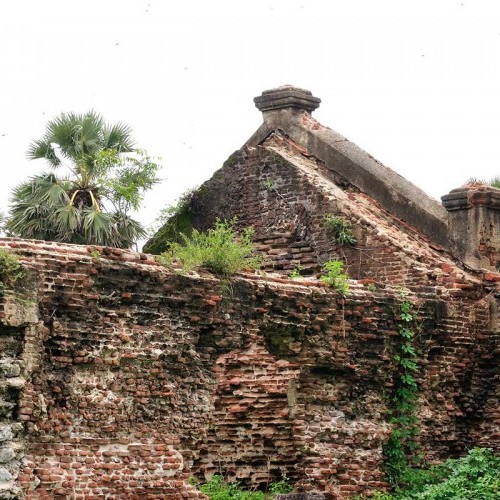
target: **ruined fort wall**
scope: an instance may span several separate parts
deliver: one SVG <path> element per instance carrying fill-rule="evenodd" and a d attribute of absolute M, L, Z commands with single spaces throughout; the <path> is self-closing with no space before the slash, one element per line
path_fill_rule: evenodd
<path fill-rule="evenodd" d="M 335 259 L 344 261 L 350 277 L 388 285 L 412 288 L 419 292 L 426 286 L 431 292 L 436 285 L 449 289 L 475 287 L 482 279 L 482 273 L 464 271 L 463 265 L 417 230 L 386 211 L 374 200 L 328 169 L 320 162 L 286 138 L 274 134 L 261 146 L 250 148 L 245 147 L 233 154 L 219 171 L 194 194 L 188 212 L 195 227 L 205 230 L 213 225 L 217 218 L 229 220 L 235 218 L 239 227 L 253 226 L 256 249 L 267 257 L 267 270 L 282 271 L 287 274 L 298 265 L 302 266 L 302 274 L 317 276 L 326 260 Z M 338 216 L 351 226 L 356 245 L 342 245 L 337 242 L 325 219 L 326 214 Z"/>
<path fill-rule="evenodd" d="M 305 491 L 328 491 L 342 497 L 383 486 L 382 447 L 390 431 L 387 415 L 394 372 L 393 354 L 398 342 L 398 290 L 381 285 L 375 293 L 356 283 L 345 300 L 316 280 L 298 282 L 245 274 L 223 283 L 204 273 L 183 277 L 159 266 L 150 256 L 117 250 L 19 240 L 1 240 L 1 245 L 16 251 L 30 271 L 32 284 L 21 301 L 10 293 L 3 298 L 1 341 L 11 346 L 9 363 L 19 365 L 23 376 L 16 391 L 7 391 L 12 410 L 2 413 L 2 424 L 13 430 L 9 438 L 14 455 L 8 457 L 9 487 L 21 487 L 29 498 L 202 498 L 187 482 L 188 478 L 220 473 L 248 484 L 263 485 L 286 474 Z M 498 402 L 498 317 L 492 289 L 487 294 L 483 285 L 471 284 L 469 288 L 424 287 L 413 298 L 418 309 L 421 395 L 419 413 L 423 427 L 421 446 L 431 459 L 438 459 L 477 444 L 500 449 Z"/>

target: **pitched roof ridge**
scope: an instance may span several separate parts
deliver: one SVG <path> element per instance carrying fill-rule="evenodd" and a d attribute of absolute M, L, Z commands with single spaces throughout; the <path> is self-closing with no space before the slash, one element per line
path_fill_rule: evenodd
<path fill-rule="evenodd" d="M 329 177 L 313 155 L 302 155 L 303 148 L 291 139 L 285 136 L 276 135 L 269 137 L 261 147 L 274 152 L 286 160 L 301 171 L 306 177 L 315 178 L 309 182 L 317 189 L 321 190 L 326 197 L 332 201 L 336 201 L 341 211 L 360 219 L 373 228 L 382 236 L 386 238 L 396 247 L 405 254 L 413 258 L 426 256 L 434 260 L 436 266 L 443 265 L 452 266 L 457 273 L 467 275 L 470 280 L 479 283 L 481 279 L 475 270 L 463 268 L 461 263 L 447 250 L 434 244 L 431 239 L 416 228 L 387 210 L 376 200 L 366 193 L 356 191 L 347 191 Z M 397 227 L 398 235 L 391 234 L 391 227 Z M 374 212 L 373 207 L 377 209 L 378 213 Z"/>

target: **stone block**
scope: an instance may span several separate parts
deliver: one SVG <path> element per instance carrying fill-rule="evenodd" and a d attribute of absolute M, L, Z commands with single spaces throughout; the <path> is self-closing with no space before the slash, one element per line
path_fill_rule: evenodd
<path fill-rule="evenodd" d="M 0 467 L 0 486 L 2 482 L 3 483 L 11 481 L 14 479 L 13 475 L 7 469 L 3 467 Z"/>
<path fill-rule="evenodd" d="M 1 425 L 0 426 L 0 442 L 9 441 L 13 439 L 14 435 L 12 431 L 11 427 L 12 426 L 3 424 Z"/>
<path fill-rule="evenodd" d="M 13 446 L 3 446 L 1 447 L 0 448 L 0 463 L 6 463 L 10 462 L 15 459 L 15 453 L 12 447 Z"/>

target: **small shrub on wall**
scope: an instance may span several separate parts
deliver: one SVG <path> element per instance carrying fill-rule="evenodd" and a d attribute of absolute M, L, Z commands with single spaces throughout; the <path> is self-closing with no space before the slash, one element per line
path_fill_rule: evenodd
<path fill-rule="evenodd" d="M 324 217 L 327 228 L 333 235 L 336 243 L 342 246 L 352 246 L 356 245 L 357 241 L 353 234 L 352 227 L 351 223 L 341 217 L 337 216 L 333 214 L 326 214 Z"/>
<path fill-rule="evenodd" d="M 226 482 L 221 475 L 214 475 L 209 481 L 203 484 L 198 484 L 194 481 L 191 481 L 199 490 L 207 495 L 210 500 L 270 500 L 277 495 L 289 493 L 293 491 L 293 487 L 289 482 L 287 478 L 270 484 L 266 492 L 256 491 L 245 491 L 240 487 L 239 483 Z"/>
<path fill-rule="evenodd" d="M 4 249 L 0 249 L 0 297 L 5 293 L 5 289 L 13 286 L 14 284 L 25 276 L 25 272 L 16 255 Z"/>
<path fill-rule="evenodd" d="M 329 286 L 335 289 L 340 296 L 345 297 L 349 291 L 349 286 L 348 281 L 349 276 L 344 271 L 344 263 L 340 261 L 335 260 L 331 260 L 324 263 L 324 269 L 327 274 L 321 277 L 321 280 Z"/>
<path fill-rule="evenodd" d="M 194 229 L 189 237 L 181 233 L 182 243 L 173 243 L 167 252 L 160 255 L 159 261 L 166 265 L 170 265 L 175 261 L 180 263 L 183 271 L 189 271 L 199 267 L 204 267 L 220 277 L 227 277 L 245 269 L 259 269 L 262 262 L 261 258 L 253 255 L 253 244 L 251 239 L 253 232 L 253 228 L 245 228 L 240 235 L 235 230 L 235 220 L 227 221 L 217 220 L 214 227 L 206 232 L 201 232 Z"/>
<path fill-rule="evenodd" d="M 494 455 L 492 451 L 488 449 L 475 448 L 471 450 L 467 456 L 457 459 L 450 459 L 442 464 L 425 469 L 408 469 L 406 475 L 406 487 L 398 488 L 393 493 L 384 493 L 378 492 L 369 498 L 376 500 L 402 500 L 406 499 L 425 500 L 500 500 L 500 458 Z"/>

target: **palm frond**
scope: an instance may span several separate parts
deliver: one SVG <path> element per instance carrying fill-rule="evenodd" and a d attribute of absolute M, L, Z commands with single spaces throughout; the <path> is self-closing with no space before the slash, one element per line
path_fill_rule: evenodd
<path fill-rule="evenodd" d="M 19 202 L 12 205 L 6 227 L 13 234 L 25 238 L 41 239 L 48 240 L 54 240 L 56 233 L 52 221 L 53 212 L 47 205 L 41 204 L 35 205 L 30 202 Z"/>
<path fill-rule="evenodd" d="M 54 148 L 51 143 L 43 140 L 36 140 L 31 143 L 28 149 L 26 154 L 29 159 L 45 159 L 49 162 L 52 167 L 57 167 L 61 164 L 61 160 L 58 157 Z"/>
<path fill-rule="evenodd" d="M 67 188 L 64 184 L 64 181 L 60 181 L 54 176 L 50 177 L 52 178 L 41 181 L 37 184 L 38 194 L 39 198 L 43 201 L 50 205 L 56 206 L 69 203 L 69 197 L 67 193 Z"/>
<path fill-rule="evenodd" d="M 27 238 L 53 239 L 57 233 L 54 218 L 57 208 L 69 201 L 65 190 L 67 181 L 63 180 L 58 180 L 54 174 L 49 172 L 31 178 L 14 189 L 12 194 L 10 212 L 7 227 L 13 234 Z"/>
<path fill-rule="evenodd" d="M 141 223 L 127 215 L 116 211 L 113 215 L 115 221 L 114 230 L 114 246 L 122 248 L 131 248 L 139 239 L 144 238 L 147 234 L 147 232 Z"/>
<path fill-rule="evenodd" d="M 62 154 L 67 158 L 71 160 L 74 158 L 74 141 L 75 131 L 78 126 L 78 121 L 77 116 L 73 113 L 63 113 L 47 123 L 46 132 L 44 139 L 50 143 L 54 143 L 58 145 Z"/>
<path fill-rule="evenodd" d="M 58 209 L 55 213 L 55 218 L 57 226 L 59 233 L 64 234 L 70 234 L 78 230 L 80 226 L 81 222 L 81 214 L 79 210 L 72 205 L 68 204 Z"/>
<path fill-rule="evenodd" d="M 97 244 L 113 246 L 113 230 L 114 222 L 113 218 L 110 214 L 90 208 L 82 210 L 83 231 L 87 242 Z"/>
<path fill-rule="evenodd" d="M 36 204 L 46 203 L 53 204 L 59 204 L 68 202 L 69 198 L 67 194 L 70 184 L 66 179 L 58 179 L 54 174 L 49 172 L 32 177 L 27 181 L 15 187 L 13 191 L 12 202 L 28 202 Z"/>
<path fill-rule="evenodd" d="M 111 149 L 115 150 L 119 153 L 133 151 L 134 147 L 134 142 L 132 138 L 132 131 L 131 127 L 125 124 L 119 122 L 104 129 L 104 136 L 105 140 L 104 145 L 104 149 Z"/>
<path fill-rule="evenodd" d="M 103 118 L 93 110 L 84 114 L 76 114 L 72 112 L 67 113 L 63 113 L 48 123 L 44 140 L 49 143 L 54 143 L 59 146 L 61 154 L 66 158 L 77 164 L 85 163 L 88 156 L 92 157 L 93 153 L 101 148 L 104 140 L 104 131 L 105 124 Z"/>
<path fill-rule="evenodd" d="M 84 115 L 79 115 L 79 125 L 75 132 L 77 132 L 74 141 L 80 144 L 82 154 L 92 159 L 98 151 L 104 148 L 105 140 L 104 131 L 106 126 L 103 119 L 99 114 L 92 110 Z"/>

